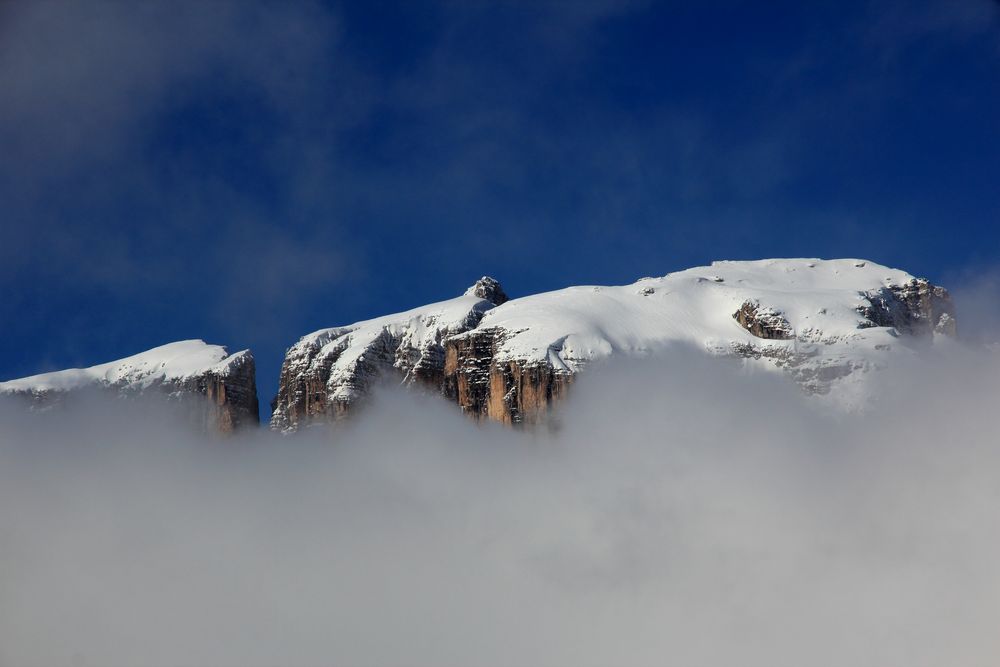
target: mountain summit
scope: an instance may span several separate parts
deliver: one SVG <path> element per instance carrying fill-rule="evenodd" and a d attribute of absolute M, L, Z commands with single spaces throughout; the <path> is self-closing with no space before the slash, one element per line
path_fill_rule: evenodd
<path fill-rule="evenodd" d="M 469 416 L 512 424 L 543 422 L 552 406 L 593 363 L 607 359 L 651 356 L 678 345 L 786 376 L 808 393 L 850 408 L 866 404 L 870 374 L 927 343 L 956 335 L 956 321 L 948 291 L 904 272 L 862 260 L 774 259 L 757 261 L 723 261 L 621 286 L 578 286 L 510 300 L 496 279 L 484 276 L 456 298 L 357 323 L 323 329 L 304 336 L 285 353 L 270 422 L 271 428 L 288 433 L 312 422 L 337 421 L 351 414 L 369 396 L 376 382 L 387 380 L 427 388 L 447 398 Z M 210 428 L 226 431 L 258 421 L 253 355 L 247 350 L 229 355 L 224 348 L 195 340 L 168 344 L 131 357 L 84 369 L 73 369 L 0 383 L 0 393 L 25 398 L 35 407 L 51 407 L 78 390 L 98 389 L 128 396 L 155 390 L 172 398 L 202 397 L 199 415 Z"/>
<path fill-rule="evenodd" d="M 259 423 L 254 357 L 248 349 L 229 355 L 223 346 L 208 344 L 201 340 L 185 340 L 164 345 L 122 359 L 86 368 L 57 371 L 0 383 L 0 394 L 26 400 L 34 409 L 50 409 L 76 393 L 88 391 L 105 391 L 124 397 L 156 393 L 178 401 L 192 398 L 197 409 L 192 416 L 208 429 L 225 432 L 247 425 Z"/>
<path fill-rule="evenodd" d="M 567 393 L 570 384 L 594 361 L 616 357 L 643 357 L 679 343 L 785 375 L 806 391 L 852 407 L 866 401 L 866 374 L 888 364 L 894 355 L 909 353 L 917 342 L 955 334 L 955 317 L 947 291 L 904 272 L 862 260 L 777 259 L 756 261 L 719 262 L 621 286 L 580 286 L 509 300 L 495 280 L 484 278 L 458 298 L 393 315 L 308 334 L 288 351 L 282 369 L 279 392 L 272 405 L 271 428 L 289 431 L 312 419 L 338 420 L 366 397 L 376 378 L 396 378 L 404 384 L 420 383 L 440 393 L 473 417 L 513 424 L 543 421 L 552 403 Z"/>

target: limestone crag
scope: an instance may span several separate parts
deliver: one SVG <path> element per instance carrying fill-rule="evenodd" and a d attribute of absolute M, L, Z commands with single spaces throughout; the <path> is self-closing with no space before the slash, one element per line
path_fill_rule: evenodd
<path fill-rule="evenodd" d="M 866 402 L 865 375 L 887 366 L 894 355 L 908 353 L 918 341 L 955 335 L 955 320 L 948 291 L 898 270 L 858 260 L 779 259 L 750 262 L 719 262 L 618 287 L 581 286 L 509 300 L 497 281 L 484 277 L 456 299 L 357 324 L 318 331 L 301 339 L 286 355 L 272 417 L 272 428 L 288 432 L 314 420 L 335 421 L 349 414 L 370 393 L 375 382 L 386 379 L 438 392 L 472 418 L 515 425 L 545 422 L 553 405 L 567 394 L 578 375 L 594 361 L 615 356 L 645 357 L 663 348 L 680 345 L 783 374 L 809 394 L 827 397 L 850 408 Z"/>
<path fill-rule="evenodd" d="M 945 288 L 932 285 L 925 279 L 913 279 L 901 285 L 892 285 L 862 294 L 868 303 L 861 306 L 858 311 L 865 319 L 861 326 L 892 327 L 902 333 L 920 336 L 935 333 L 953 336 L 957 333 L 953 306 L 950 296 Z"/>
<path fill-rule="evenodd" d="M 188 396 L 204 397 L 208 400 L 192 401 L 193 406 L 201 406 L 201 413 L 194 415 L 198 422 L 206 430 L 226 433 L 259 424 L 259 405 L 256 384 L 255 361 L 251 352 L 247 350 L 231 356 L 225 364 L 208 369 L 204 372 L 187 378 L 165 382 L 158 388 L 175 397 Z"/>
<path fill-rule="evenodd" d="M 466 295 L 471 295 L 487 301 L 497 306 L 501 305 L 509 300 L 507 295 L 503 290 L 499 282 L 491 277 L 485 276 L 480 279 L 466 291 Z"/>
<path fill-rule="evenodd" d="M 478 419 L 488 419 L 508 424 L 534 424 L 545 420 L 550 405 L 565 394 L 574 376 L 571 372 L 557 370 L 549 364 L 512 359 L 500 362 L 496 361 L 497 350 L 506 333 L 499 329 L 482 329 L 449 339 L 445 345 L 444 383 L 442 388 L 444 395 L 459 405 L 464 413 Z"/>
<path fill-rule="evenodd" d="M 34 410 L 54 409 L 85 393 L 107 394 L 122 399 L 166 397 L 169 402 L 180 405 L 181 419 L 209 432 L 227 433 L 259 423 L 254 357 L 248 349 L 229 356 L 223 347 L 208 345 L 198 339 L 173 343 L 120 360 L 83 369 L 70 369 L 0 383 L 0 395 L 25 402 Z"/>
<path fill-rule="evenodd" d="M 745 329 L 758 338 L 784 340 L 790 339 L 795 335 L 792 327 L 782 314 L 769 307 L 765 307 L 755 300 L 748 300 L 733 314 L 733 318 Z"/>
<path fill-rule="evenodd" d="M 369 394 L 374 383 L 387 380 L 409 385 L 418 384 L 441 392 L 444 382 L 445 352 L 444 343 L 448 337 L 476 328 L 486 311 L 507 300 L 499 282 L 485 275 L 458 298 L 405 312 L 347 326 L 321 330 L 304 337 L 286 353 L 279 380 L 278 394 L 272 402 L 271 427 L 276 430 L 291 431 L 312 420 L 337 421 L 345 417 Z"/>

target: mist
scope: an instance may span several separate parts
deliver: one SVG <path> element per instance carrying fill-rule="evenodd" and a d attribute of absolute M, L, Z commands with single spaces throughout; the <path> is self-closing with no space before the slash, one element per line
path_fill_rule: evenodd
<path fill-rule="evenodd" d="M 781 379 L 680 349 L 657 360 L 594 369 L 579 380 L 547 429 L 528 431 L 471 423 L 440 398 L 384 389 L 360 418 L 333 432 L 320 427 L 287 438 L 262 431 L 225 438 L 204 437 L 179 425 L 161 405 L 88 398 L 49 413 L 29 414 L 6 405 L 0 417 L 0 659 L 2 665 L 734 665 L 984 665 L 996 662 L 1000 616 L 1000 455 L 994 414 L 1000 398 L 1000 366 L 996 354 L 955 346 L 942 355 L 918 357 L 876 375 L 881 397 L 862 414 L 832 411 Z"/>

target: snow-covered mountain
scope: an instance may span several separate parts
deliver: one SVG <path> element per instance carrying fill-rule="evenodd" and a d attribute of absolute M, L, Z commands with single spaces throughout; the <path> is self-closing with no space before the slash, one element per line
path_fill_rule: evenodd
<path fill-rule="evenodd" d="M 543 419 L 553 401 L 564 395 L 577 375 L 593 362 L 613 357 L 650 355 L 676 344 L 692 345 L 710 355 L 741 359 L 745 363 L 786 375 L 808 392 L 851 406 L 865 402 L 866 374 L 890 363 L 892 356 L 910 352 L 916 344 L 955 334 L 955 319 L 947 292 L 907 273 L 861 260 L 778 259 L 747 262 L 720 262 L 622 286 L 579 286 L 507 301 L 495 279 L 483 278 L 460 297 L 402 313 L 310 333 L 286 352 L 277 398 L 273 402 L 272 428 L 289 431 L 313 418 L 340 419 L 365 397 L 376 378 L 387 377 L 431 387 L 460 405 L 467 414 L 508 423 L 531 423 Z"/>
<path fill-rule="evenodd" d="M 786 376 L 808 393 L 851 408 L 865 404 L 870 374 L 920 346 L 955 334 L 955 318 L 947 291 L 904 272 L 861 260 L 779 259 L 741 262 L 719 262 L 621 286 L 580 286 L 509 300 L 496 280 L 484 276 L 459 297 L 383 317 L 306 334 L 286 352 L 272 409 L 271 428 L 290 432 L 309 422 L 340 420 L 361 404 L 379 379 L 426 387 L 443 395 L 473 417 L 515 424 L 543 421 L 552 405 L 589 366 L 604 359 L 647 356 L 680 345 Z M 195 340 L 173 343 L 120 360 L 84 369 L 73 369 L 0 383 L 0 394 L 18 396 L 41 408 L 59 403 L 76 390 L 97 388 L 128 396 L 153 390 L 172 397 L 201 396 L 205 422 L 223 431 L 258 420 L 253 356 L 248 349 L 229 356 L 224 348 Z"/>
<path fill-rule="evenodd" d="M 248 349 L 231 355 L 221 346 L 208 344 L 200 340 L 188 340 L 168 344 L 122 359 L 82 369 L 70 369 L 23 378 L 0 383 L 0 394 L 26 399 L 36 408 L 47 408 L 59 403 L 75 392 L 90 390 L 110 391 L 122 396 L 141 395 L 148 391 L 161 392 L 172 398 L 203 396 L 208 400 L 200 401 L 206 423 L 217 430 L 228 431 L 245 424 L 255 424 L 259 422 L 254 357 Z"/>

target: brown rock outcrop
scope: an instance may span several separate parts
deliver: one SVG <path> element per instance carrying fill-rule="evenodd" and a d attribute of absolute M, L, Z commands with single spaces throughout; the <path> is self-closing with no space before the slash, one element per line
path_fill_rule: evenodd
<path fill-rule="evenodd" d="M 396 380 L 407 385 L 418 384 L 442 393 L 445 380 L 445 339 L 475 328 L 486 312 L 508 299 L 496 279 L 484 276 L 456 299 L 377 319 L 319 331 L 304 337 L 286 353 L 279 379 L 278 393 L 272 403 L 271 429 L 283 431 L 293 431 L 313 420 L 336 422 L 348 416 L 369 394 L 374 383 L 384 380 Z"/>
<path fill-rule="evenodd" d="M 901 285 L 891 285 L 876 291 L 867 292 L 862 295 L 869 303 L 859 307 L 858 311 L 865 319 L 861 326 L 873 326 L 892 327 L 901 333 L 920 336 L 936 333 L 952 336 L 956 335 L 956 323 L 953 304 L 949 294 L 945 288 L 933 285 L 925 279 L 914 279 Z"/>
<path fill-rule="evenodd" d="M 495 280 L 484 277 L 458 299 L 356 325 L 320 331 L 305 337 L 287 353 L 272 417 L 272 429 L 293 430 L 313 417 L 336 422 L 368 394 L 376 378 L 397 377 L 403 384 L 418 384 L 444 395 L 470 417 L 513 425 L 536 424 L 546 420 L 554 403 L 566 396 L 576 376 L 591 360 L 612 354 L 642 353 L 651 346 L 634 342 L 644 336 L 657 343 L 654 323 L 663 321 L 665 309 L 675 308 L 679 317 L 691 317 L 703 303 L 700 290 L 740 290 L 740 307 L 730 316 L 758 341 L 735 335 L 726 343 L 724 330 L 704 344 L 718 353 L 767 362 L 812 394 L 828 394 L 841 379 L 879 367 L 881 362 L 866 353 L 852 354 L 852 347 L 882 351 L 891 348 L 879 335 L 852 331 L 851 311 L 859 294 L 863 301 L 856 311 L 864 317 L 858 327 L 895 327 L 888 335 L 955 334 L 955 321 L 948 291 L 916 278 L 879 288 L 881 278 L 874 276 L 866 283 L 877 289 L 858 293 L 855 286 L 836 291 L 836 276 L 850 266 L 872 272 L 863 262 L 830 259 L 821 267 L 830 282 L 816 291 L 815 319 L 792 324 L 791 315 L 767 304 L 774 282 L 765 279 L 760 298 L 748 292 L 745 279 L 726 282 L 720 275 L 706 280 L 696 269 L 655 279 L 657 286 L 645 284 L 605 296 L 601 287 L 577 288 L 531 297 L 495 309 L 508 298 Z M 718 267 L 746 275 L 773 271 L 776 280 L 818 267 L 814 260 L 775 260 L 770 262 L 722 263 Z M 822 330 L 829 297 L 836 306 L 835 334 Z M 618 333 L 604 333 L 618 325 L 602 308 L 625 319 Z M 469 309 L 455 319 L 457 302 Z M 686 289 L 687 302 L 671 295 Z M 575 348 L 566 349 L 565 341 L 575 337 Z M 668 320 L 665 329 L 675 331 Z"/>
<path fill-rule="evenodd" d="M 544 420 L 553 401 L 565 395 L 573 378 L 573 374 L 555 371 L 550 365 L 543 363 L 527 363 L 519 360 L 495 361 L 498 344 L 503 340 L 504 331 L 495 329 L 486 329 L 450 339 L 445 344 L 445 355 L 443 393 L 458 404 L 464 413 L 478 419 L 488 419 L 508 424 L 534 424 Z"/>
<path fill-rule="evenodd" d="M 498 281 L 488 276 L 483 276 L 467 292 L 479 298 L 490 302 L 497 306 L 501 305 L 509 300 Z"/>
<path fill-rule="evenodd" d="M 247 350 L 232 356 L 226 368 L 215 368 L 183 380 L 164 383 L 159 389 L 176 396 L 188 395 L 200 397 L 204 396 L 206 400 L 192 401 L 193 406 L 201 406 L 202 413 L 194 417 L 205 430 L 228 433 L 242 428 L 259 425 L 259 407 L 255 375 L 255 361 L 251 352 Z"/>
<path fill-rule="evenodd" d="M 794 330 L 786 318 L 780 313 L 771 308 L 762 306 L 758 301 L 745 301 L 733 315 L 734 319 L 745 329 L 755 336 L 766 339 L 788 340 L 794 337 Z"/>

